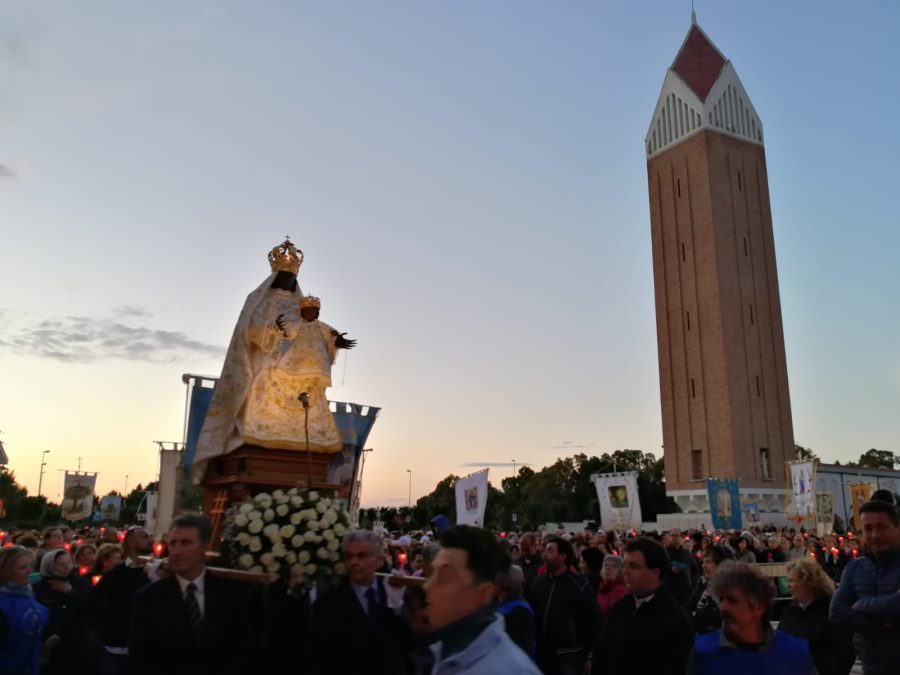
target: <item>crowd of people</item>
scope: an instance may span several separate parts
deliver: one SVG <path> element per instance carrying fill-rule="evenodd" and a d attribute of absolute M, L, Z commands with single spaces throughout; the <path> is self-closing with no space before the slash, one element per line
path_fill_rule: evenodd
<path fill-rule="evenodd" d="M 861 507 L 862 541 L 849 534 L 816 539 L 802 531 L 681 532 L 553 531 L 497 533 L 435 519 L 429 531 L 402 534 L 356 530 L 344 536 L 341 547 L 346 573 L 328 588 L 289 583 L 253 584 L 208 571 L 205 563 L 213 529 L 202 514 L 181 514 L 171 522 L 163 559 L 143 527 L 74 533 L 67 527 L 49 528 L 40 535 L 12 530 L 0 534 L 0 675 L 27 673 L 240 673 L 277 667 L 300 673 L 448 674 L 453 673 L 543 673 L 547 675 L 675 675 L 701 673 L 810 673 L 847 675 L 858 657 L 866 675 L 898 673 L 900 658 L 900 525 L 894 503 L 874 499 Z M 780 583 L 766 563 L 786 563 L 787 583 Z"/>

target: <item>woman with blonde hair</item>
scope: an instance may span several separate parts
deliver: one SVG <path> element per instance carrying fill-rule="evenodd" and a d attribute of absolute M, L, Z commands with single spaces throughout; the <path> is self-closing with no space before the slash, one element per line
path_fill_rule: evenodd
<path fill-rule="evenodd" d="M 41 634 L 48 621 L 49 613 L 34 597 L 28 578 L 34 558 L 33 552 L 20 545 L 0 549 L 0 673 L 38 673 L 42 643 Z"/>
<path fill-rule="evenodd" d="M 99 548 L 91 570 L 91 575 L 101 575 L 113 568 L 121 562 L 124 554 L 123 548 L 120 544 L 104 543 Z"/>
<path fill-rule="evenodd" d="M 830 602 L 835 590 L 835 584 L 815 558 L 807 556 L 788 562 L 788 577 L 790 582 L 792 600 L 782 615 L 778 630 L 807 640 L 816 670 L 821 675 L 848 675 L 856 658 L 851 634 L 837 630 L 829 624 L 828 614 Z"/>

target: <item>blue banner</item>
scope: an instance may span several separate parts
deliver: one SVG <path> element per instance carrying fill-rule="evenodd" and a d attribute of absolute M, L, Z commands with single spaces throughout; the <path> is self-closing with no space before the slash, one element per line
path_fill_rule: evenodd
<path fill-rule="evenodd" d="M 335 454 L 327 470 L 326 482 L 341 486 L 337 493 L 340 498 L 347 499 L 349 504 L 353 505 L 358 485 L 360 466 L 360 458 L 369 434 L 380 411 L 378 407 L 342 402 L 331 402 L 334 407 L 334 418 L 343 443 L 342 451 Z"/>
<path fill-rule="evenodd" d="M 191 389 L 190 402 L 186 443 L 183 458 L 183 468 L 189 473 L 193 462 L 199 437 L 214 393 L 214 387 L 203 387 L 195 384 Z"/>
<path fill-rule="evenodd" d="M 707 488 L 713 527 L 718 530 L 740 529 L 742 525 L 742 516 L 739 485 L 738 479 L 707 479 Z"/>

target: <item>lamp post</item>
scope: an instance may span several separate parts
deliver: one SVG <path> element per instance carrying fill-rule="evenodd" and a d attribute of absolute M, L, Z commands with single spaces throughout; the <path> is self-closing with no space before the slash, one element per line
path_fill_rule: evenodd
<path fill-rule="evenodd" d="M 409 479 L 408 500 L 408 508 L 411 508 L 411 484 L 412 474 L 411 469 L 406 469 L 406 470 L 409 475 Z"/>
<path fill-rule="evenodd" d="M 515 478 L 517 474 L 516 467 L 516 461 L 514 458 L 511 460 L 513 464 L 513 478 Z"/>
<path fill-rule="evenodd" d="M 44 469 L 46 465 L 45 458 L 46 454 L 50 453 L 49 449 L 42 452 L 42 461 L 40 467 L 38 494 L 37 496 L 40 497 L 42 492 L 42 481 L 44 473 Z"/>

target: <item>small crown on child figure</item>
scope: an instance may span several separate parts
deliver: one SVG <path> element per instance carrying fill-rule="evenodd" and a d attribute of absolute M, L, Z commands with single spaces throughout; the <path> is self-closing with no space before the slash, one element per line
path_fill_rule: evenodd
<path fill-rule="evenodd" d="M 319 309 L 321 308 L 321 302 L 319 298 L 311 295 L 307 295 L 301 299 L 300 304 L 301 309 L 313 307 Z"/>

